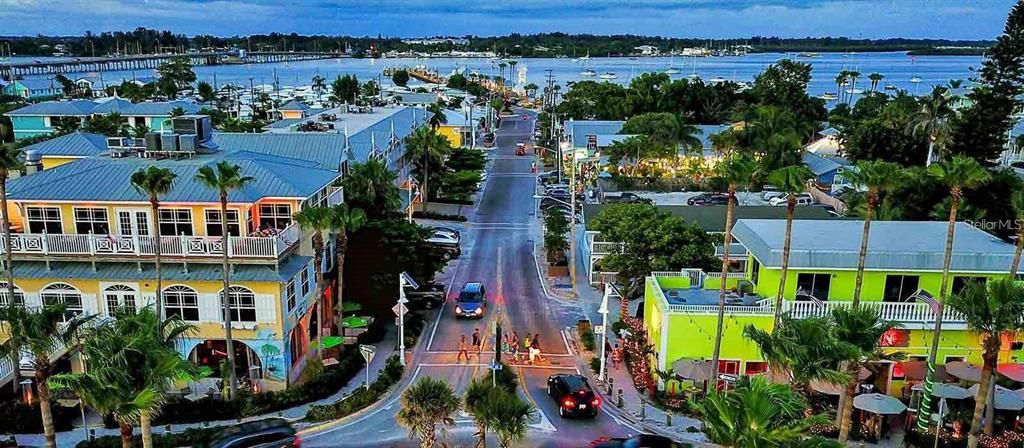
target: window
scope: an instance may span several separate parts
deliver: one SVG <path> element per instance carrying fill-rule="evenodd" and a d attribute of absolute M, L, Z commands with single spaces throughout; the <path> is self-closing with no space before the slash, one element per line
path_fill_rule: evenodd
<path fill-rule="evenodd" d="M 106 235 L 110 234 L 110 228 L 107 210 L 103 208 L 74 208 L 74 213 L 76 229 L 76 233 L 81 234 L 86 234 L 90 233 L 101 235 Z"/>
<path fill-rule="evenodd" d="M 232 322 L 256 322 L 256 314 L 255 297 L 253 292 L 243 287 L 233 286 L 228 289 L 228 298 Z"/>
<path fill-rule="evenodd" d="M 759 272 L 761 265 L 757 259 L 752 257 L 753 262 L 751 265 L 751 278 L 750 276 L 751 282 L 755 285 L 757 285 L 759 276 Z"/>
<path fill-rule="evenodd" d="M 303 297 L 307 296 L 310 290 L 309 273 L 309 266 L 306 266 L 301 272 L 301 288 Z"/>
<path fill-rule="evenodd" d="M 259 209 L 259 225 L 261 229 L 265 228 L 284 229 L 290 225 L 292 221 L 292 212 L 290 204 L 262 204 Z"/>
<path fill-rule="evenodd" d="M 82 297 L 79 291 L 74 287 L 70 285 L 62 283 L 55 283 L 44 287 L 40 294 L 40 296 L 43 304 L 47 306 L 62 304 L 66 307 L 63 320 L 65 322 L 84 312 Z"/>
<path fill-rule="evenodd" d="M 54 234 L 59 234 L 63 233 L 60 209 L 59 207 L 26 207 L 26 212 L 28 224 L 29 232 L 35 234 L 47 233 Z"/>
<path fill-rule="evenodd" d="M 886 278 L 883 302 L 905 302 L 909 301 L 909 297 L 915 293 L 918 289 L 919 277 L 910 275 L 888 275 Z"/>
<path fill-rule="evenodd" d="M 823 273 L 799 273 L 797 277 L 797 281 L 796 300 L 805 300 L 808 298 L 802 296 L 810 295 L 820 300 L 828 300 L 831 277 L 831 274 Z"/>
<path fill-rule="evenodd" d="M 205 209 L 206 233 L 209 236 L 223 236 L 221 216 L 220 210 L 214 209 Z M 228 233 L 232 236 L 240 236 L 240 227 L 239 214 L 238 210 L 229 210 L 227 210 L 228 223 L 227 221 Z"/>
<path fill-rule="evenodd" d="M 164 309 L 166 318 L 177 315 L 186 321 L 199 321 L 199 310 L 197 293 L 192 289 L 188 287 L 179 285 L 175 285 L 165 289 L 163 293 Z"/>
<path fill-rule="evenodd" d="M 11 304 L 10 297 L 10 292 L 8 283 L 4 282 L 0 282 L 0 306 L 6 306 Z M 25 302 L 25 296 L 23 291 L 15 285 L 14 294 L 14 304 L 21 306 L 24 306 Z"/>
<path fill-rule="evenodd" d="M 160 234 L 165 236 L 178 235 L 194 235 L 190 209 L 161 209 L 159 212 L 159 224 Z"/>
<path fill-rule="evenodd" d="M 296 294 L 295 281 L 293 277 L 287 284 L 285 289 L 286 301 L 286 310 L 290 312 L 295 308 L 296 302 Z"/>
<path fill-rule="evenodd" d="M 134 288 L 124 285 L 114 285 L 104 289 L 104 298 L 107 306 L 108 314 L 113 315 L 116 313 L 122 313 L 130 315 L 136 314 L 136 292 Z"/>
<path fill-rule="evenodd" d="M 953 278 L 952 287 L 950 292 L 957 295 L 962 294 L 964 290 L 970 282 L 976 282 L 984 284 L 987 283 L 988 278 L 981 276 L 956 276 Z"/>
<path fill-rule="evenodd" d="M 744 375 L 751 376 L 766 373 L 768 370 L 768 363 L 764 361 L 747 361 L 745 365 Z"/>

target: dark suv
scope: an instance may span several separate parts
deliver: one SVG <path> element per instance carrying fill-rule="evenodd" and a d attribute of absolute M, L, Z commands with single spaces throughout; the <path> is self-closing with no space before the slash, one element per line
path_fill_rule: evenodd
<path fill-rule="evenodd" d="M 580 416 L 592 418 L 596 416 L 601 404 L 601 400 L 592 390 L 584 376 L 576 374 L 556 374 L 549 377 L 547 383 L 547 393 L 557 402 L 560 417 Z"/>
<path fill-rule="evenodd" d="M 294 428 L 286 420 L 279 418 L 271 418 L 262 420 L 243 423 L 224 429 L 208 446 L 208 448 L 299 448 L 301 444 Z"/>

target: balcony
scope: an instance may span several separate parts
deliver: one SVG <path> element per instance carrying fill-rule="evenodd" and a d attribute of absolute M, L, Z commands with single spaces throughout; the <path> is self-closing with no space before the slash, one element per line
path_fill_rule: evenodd
<path fill-rule="evenodd" d="M 114 261 L 121 261 L 152 258 L 155 254 L 157 238 L 153 236 L 77 234 L 45 234 L 12 234 L 11 248 L 14 254 L 26 259 L 51 259 L 55 258 L 78 259 L 83 258 Z M 301 236 L 298 225 L 294 223 L 276 235 L 253 237 L 247 236 L 229 237 L 228 254 L 230 258 L 274 262 L 297 245 Z M 160 236 L 160 248 L 162 257 L 173 259 L 199 259 L 218 258 L 222 256 L 224 238 L 215 236 L 181 236 Z M 0 237 L 0 252 L 6 251 L 5 243 Z"/>

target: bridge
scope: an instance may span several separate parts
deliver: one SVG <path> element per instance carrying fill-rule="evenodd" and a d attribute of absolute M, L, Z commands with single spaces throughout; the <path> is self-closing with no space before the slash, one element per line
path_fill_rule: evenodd
<path fill-rule="evenodd" d="M 193 66 L 235 64 L 271 63 L 335 58 L 342 57 L 340 53 L 328 52 L 247 52 L 218 51 L 186 54 L 175 54 L 171 53 L 112 57 L 86 57 L 63 60 L 24 62 L 20 63 L 0 64 L 0 78 L 8 81 L 24 76 L 49 75 L 93 72 L 153 69 L 175 57 L 184 56 L 190 59 Z"/>

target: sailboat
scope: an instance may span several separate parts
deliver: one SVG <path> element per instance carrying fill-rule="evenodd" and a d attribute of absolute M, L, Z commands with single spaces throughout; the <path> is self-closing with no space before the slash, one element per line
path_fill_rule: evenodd
<path fill-rule="evenodd" d="M 681 73 L 679 69 L 674 67 L 674 55 L 670 57 L 670 62 L 668 67 L 664 72 L 664 73 L 672 75 Z"/>

